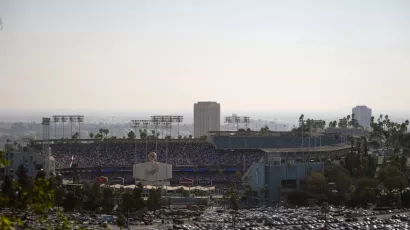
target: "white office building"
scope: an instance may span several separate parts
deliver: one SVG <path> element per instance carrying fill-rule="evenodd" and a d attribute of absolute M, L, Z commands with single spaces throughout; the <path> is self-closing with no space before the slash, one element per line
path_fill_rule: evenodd
<path fill-rule="evenodd" d="M 220 104 L 216 102 L 198 102 L 194 104 L 194 137 L 196 137 L 197 138 L 207 134 L 210 131 L 220 131 Z"/>
<path fill-rule="evenodd" d="M 363 126 L 365 129 L 370 130 L 371 130 L 370 124 L 372 115 L 372 110 L 366 106 L 364 105 L 360 106 L 357 106 L 352 109 L 352 115 L 353 113 L 356 120 L 357 120 L 359 125 Z"/>

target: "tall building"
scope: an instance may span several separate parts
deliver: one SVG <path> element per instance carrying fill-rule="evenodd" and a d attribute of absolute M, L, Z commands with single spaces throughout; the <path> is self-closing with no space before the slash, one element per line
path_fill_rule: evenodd
<path fill-rule="evenodd" d="M 208 131 L 220 131 L 220 104 L 216 102 L 198 102 L 194 104 L 194 137 L 198 138 L 208 133 Z"/>
<path fill-rule="evenodd" d="M 369 130 L 371 129 L 370 124 L 371 119 L 372 115 L 372 111 L 370 107 L 369 109 L 368 107 L 364 105 L 362 106 L 357 106 L 352 109 L 352 113 L 357 121 L 359 125 L 363 126 L 364 128 Z"/>

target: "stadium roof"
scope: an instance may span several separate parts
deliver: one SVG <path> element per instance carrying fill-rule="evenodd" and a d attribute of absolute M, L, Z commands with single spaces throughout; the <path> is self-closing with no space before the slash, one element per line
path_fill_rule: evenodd
<path fill-rule="evenodd" d="M 286 153 L 305 152 L 330 152 L 344 150 L 349 149 L 352 147 L 350 145 L 340 144 L 341 145 L 337 145 L 323 146 L 317 147 L 293 148 L 264 148 L 260 150 L 262 150 L 267 153 Z"/>

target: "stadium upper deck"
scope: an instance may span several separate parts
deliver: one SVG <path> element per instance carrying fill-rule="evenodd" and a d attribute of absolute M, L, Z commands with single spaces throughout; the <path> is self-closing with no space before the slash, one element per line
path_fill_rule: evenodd
<path fill-rule="evenodd" d="M 333 145 L 341 143 L 341 138 L 337 135 L 315 136 L 310 137 L 305 135 L 303 139 L 299 133 L 289 132 L 217 132 L 210 132 L 210 140 L 216 149 L 253 149 L 276 148 L 298 148 L 315 147 Z"/>
<path fill-rule="evenodd" d="M 272 132 L 268 135 L 262 136 L 238 135 L 234 136 L 214 135 L 209 135 L 208 140 L 188 139 L 183 139 L 179 140 L 173 139 L 168 141 L 168 155 L 165 140 L 148 140 L 147 144 L 142 140 L 107 139 L 102 142 L 99 140 L 64 140 L 64 144 L 60 139 L 55 144 L 51 144 L 53 155 L 56 159 L 56 168 L 68 168 L 73 158 L 78 167 L 94 167 L 97 165 L 108 167 L 129 167 L 134 163 L 135 155 L 137 153 L 137 162 L 142 162 L 146 161 L 146 152 L 156 151 L 158 156 L 158 161 L 167 162 L 176 166 L 201 166 L 201 165 L 238 166 L 245 168 L 258 161 L 270 149 L 275 152 L 300 152 L 310 146 L 310 150 L 318 149 L 326 151 L 327 150 L 323 147 L 340 143 L 340 140 L 336 136 L 308 137 L 303 138 L 305 148 L 302 148 L 302 138 L 288 132 L 280 135 Z M 36 147 L 41 149 L 41 141 L 34 141 Z"/>

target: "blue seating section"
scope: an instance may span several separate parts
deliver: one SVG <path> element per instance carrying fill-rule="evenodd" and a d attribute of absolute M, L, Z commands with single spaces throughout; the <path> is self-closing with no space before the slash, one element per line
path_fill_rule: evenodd
<path fill-rule="evenodd" d="M 248 149 L 271 148 L 298 148 L 302 147 L 302 137 L 292 136 L 265 136 L 267 137 L 259 136 L 217 136 L 213 137 L 214 146 L 218 149 Z M 332 145 L 340 143 L 340 139 L 332 136 L 326 136 L 322 137 L 311 137 L 313 138 L 305 137 L 304 140 L 303 147 L 317 147 L 321 146 Z M 309 143 L 309 138 L 310 140 L 310 146 Z"/>

